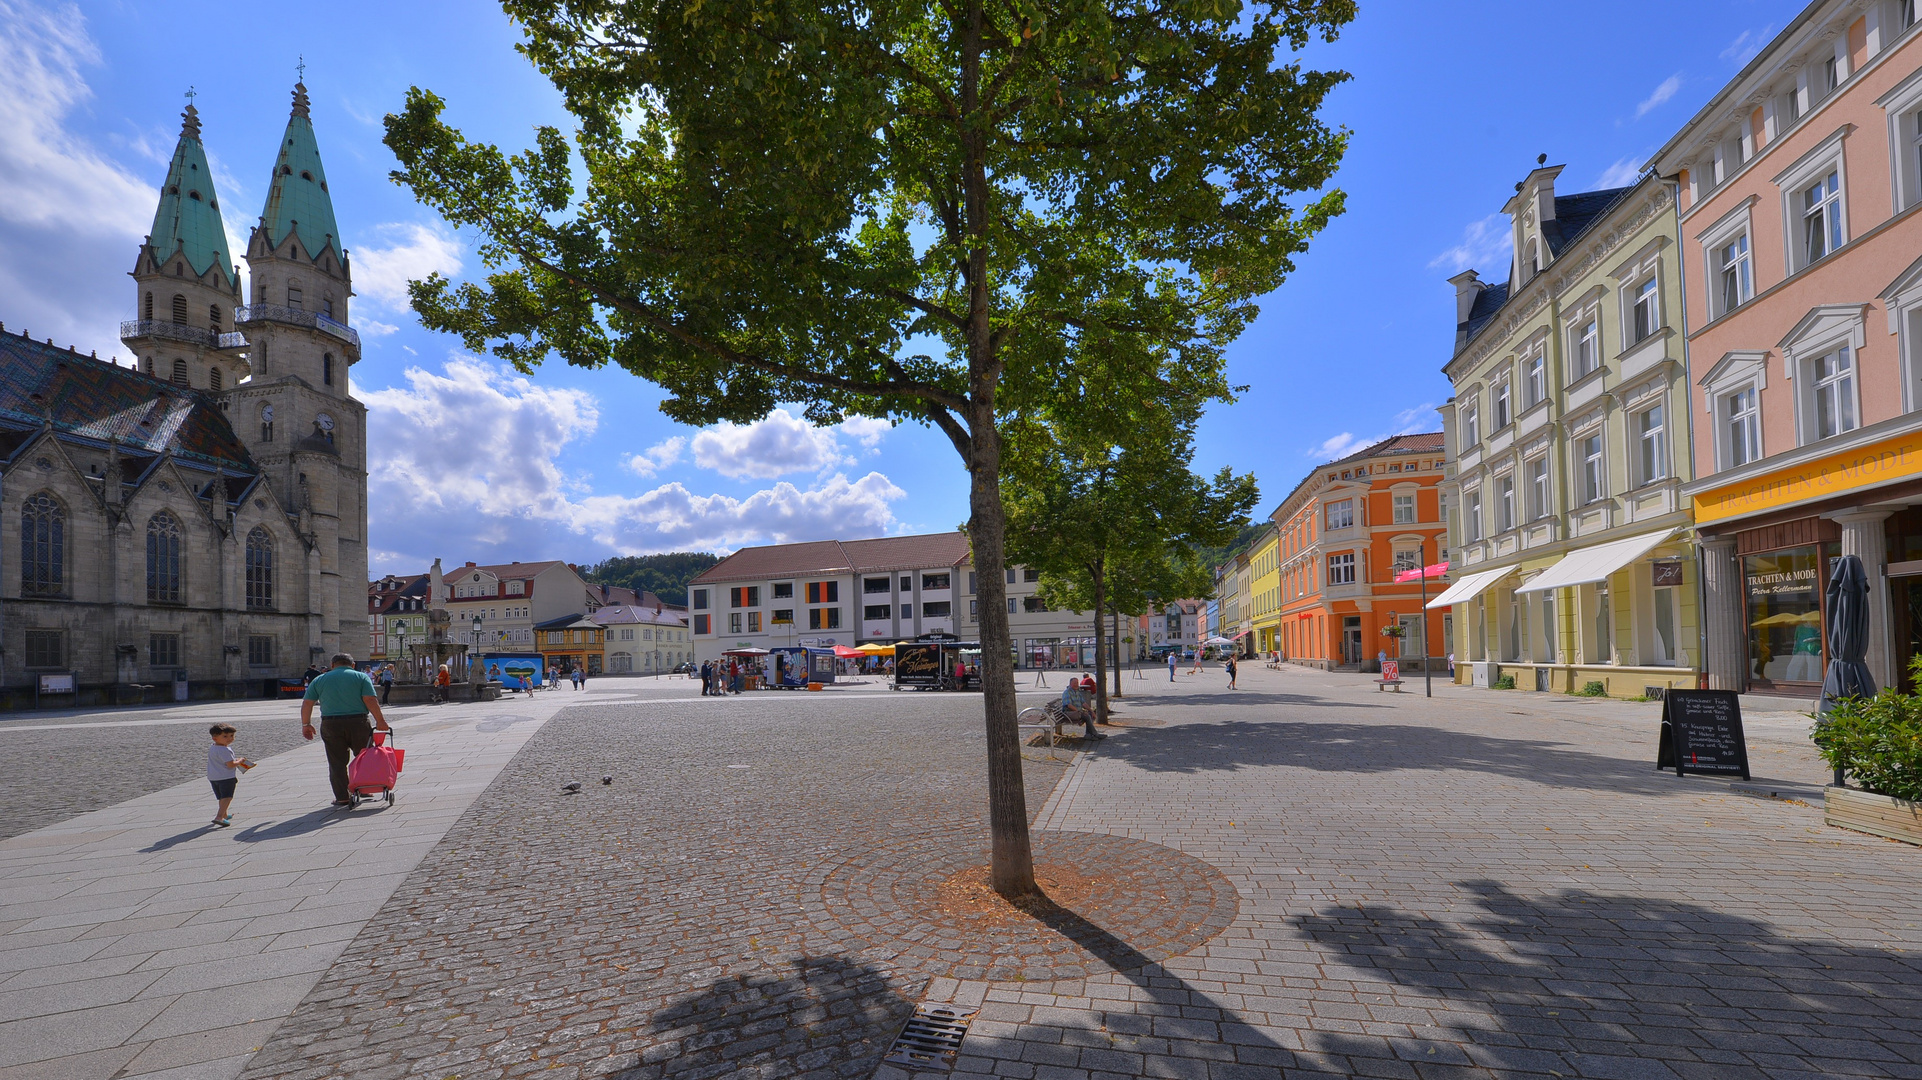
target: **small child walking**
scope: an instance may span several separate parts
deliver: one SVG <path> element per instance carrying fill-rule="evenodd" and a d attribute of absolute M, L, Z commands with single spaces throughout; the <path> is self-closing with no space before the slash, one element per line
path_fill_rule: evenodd
<path fill-rule="evenodd" d="M 211 824 L 221 827 L 231 826 L 230 805 L 235 794 L 239 773 L 251 769 L 254 763 L 237 755 L 231 747 L 238 731 L 233 725 L 215 724 L 210 727 L 212 742 L 208 755 L 207 775 L 218 803 L 216 813 Z"/>

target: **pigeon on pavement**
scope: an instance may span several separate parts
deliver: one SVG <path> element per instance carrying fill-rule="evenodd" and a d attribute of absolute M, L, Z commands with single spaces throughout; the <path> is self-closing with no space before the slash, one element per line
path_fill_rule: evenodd
<path fill-rule="evenodd" d="M 601 782 L 604 786 L 611 785 L 614 778 L 610 775 L 604 775 L 601 780 Z"/>
<path fill-rule="evenodd" d="M 578 781 L 569 781 L 563 785 L 564 789 L 570 793 L 578 793 L 582 787 L 582 782 Z"/>

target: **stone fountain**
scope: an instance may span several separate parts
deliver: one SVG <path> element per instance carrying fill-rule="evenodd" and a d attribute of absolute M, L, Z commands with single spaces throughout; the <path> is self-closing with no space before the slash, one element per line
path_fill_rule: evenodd
<path fill-rule="evenodd" d="M 440 666 L 444 664 L 449 668 L 451 679 L 449 690 L 451 700 L 473 700 L 478 696 L 477 685 L 470 677 L 469 644 L 448 641 L 451 618 L 444 606 L 449 595 L 443 576 L 441 561 L 437 558 L 431 567 L 429 584 L 428 639 L 424 642 L 408 643 L 407 654 L 398 665 L 389 699 L 390 704 L 416 704 L 433 700 L 433 682 Z"/>

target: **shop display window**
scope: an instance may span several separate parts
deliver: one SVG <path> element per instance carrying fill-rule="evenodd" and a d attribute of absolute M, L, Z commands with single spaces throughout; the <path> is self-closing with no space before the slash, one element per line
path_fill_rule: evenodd
<path fill-rule="evenodd" d="M 1808 545 L 1743 556 L 1749 635 L 1749 675 L 1752 680 L 1764 684 L 1799 683 L 1819 684 L 1823 680 L 1824 656 L 1822 597 L 1826 577 L 1818 545 Z"/>

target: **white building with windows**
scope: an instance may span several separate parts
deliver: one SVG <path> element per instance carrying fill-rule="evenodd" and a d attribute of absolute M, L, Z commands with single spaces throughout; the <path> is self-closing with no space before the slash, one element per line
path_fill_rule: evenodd
<path fill-rule="evenodd" d="M 929 634 L 950 634 L 967 641 L 980 639 L 977 583 L 966 535 L 958 532 L 847 541 L 822 541 L 740 549 L 690 583 L 688 619 L 697 662 L 717 658 L 730 649 L 893 643 Z M 1038 594 L 1038 573 L 1020 566 L 1007 568 L 1006 593 L 1017 667 L 1092 667 L 1097 636 L 1090 613 L 1049 610 Z M 1131 634 L 1129 620 L 1122 620 L 1122 634 Z"/>
<path fill-rule="evenodd" d="M 686 612 L 668 608 L 615 604 L 599 608 L 587 617 L 605 628 L 603 672 L 607 674 L 656 674 L 670 672 L 683 663 L 693 659 L 693 647 Z"/>
<path fill-rule="evenodd" d="M 1486 283 L 1472 269 L 1456 276 L 1457 314 L 1454 354 L 1444 368 L 1455 393 L 1441 411 L 1452 474 L 1441 487 L 1450 518 L 1451 585 L 1428 608 L 1449 613 L 1459 680 L 1484 684 L 1512 675 L 1517 689 L 1575 691 L 1597 681 L 1613 696 L 1639 696 L 1649 687 L 1694 687 L 1702 658 L 1695 552 L 1686 483 L 1691 480 L 1680 264 L 1672 186 L 1651 174 L 1628 187 L 1569 195 L 1556 194 L 1560 165 L 1529 172 L 1506 205 L 1515 244 L 1506 282 Z"/>

